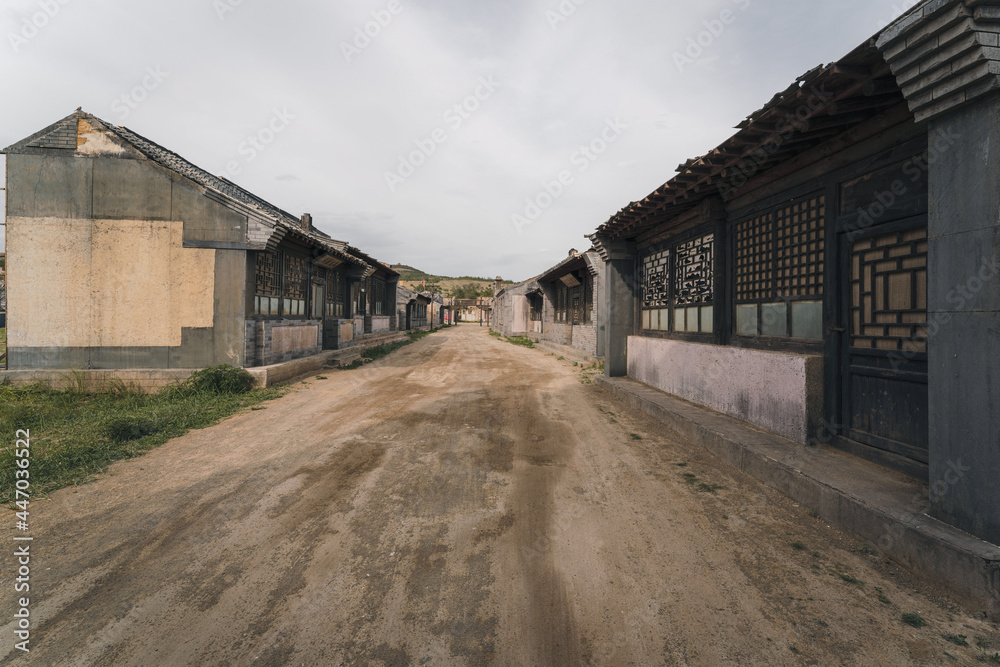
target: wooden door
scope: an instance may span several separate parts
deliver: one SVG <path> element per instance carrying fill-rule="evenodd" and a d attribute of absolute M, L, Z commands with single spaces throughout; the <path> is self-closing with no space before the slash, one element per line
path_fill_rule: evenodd
<path fill-rule="evenodd" d="M 928 459 L 927 324 L 927 240 L 926 219 L 921 217 L 841 235 L 840 252 L 845 260 L 842 298 L 844 321 L 841 349 L 841 437 L 868 451 L 869 457 L 920 477 L 925 477 Z"/>

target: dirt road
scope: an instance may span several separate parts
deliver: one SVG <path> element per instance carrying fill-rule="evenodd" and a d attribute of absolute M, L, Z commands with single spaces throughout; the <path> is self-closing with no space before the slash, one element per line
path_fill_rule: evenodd
<path fill-rule="evenodd" d="M 33 503 L 32 598 L 33 629 L 30 658 L 12 649 L 13 623 L 3 622 L 0 656 L 21 665 L 624 665 L 973 664 L 1000 649 L 999 629 L 957 608 L 785 498 L 726 467 L 701 450 L 661 436 L 656 422 L 615 402 L 568 361 L 492 339 L 476 325 L 466 325 L 433 335 L 372 365 L 311 380 L 266 407 L 175 440 L 138 460 L 117 464 L 100 480 Z M 14 603 L 11 548 L 4 548 L 4 618 L 12 618 Z M 903 612 L 918 612 L 929 624 L 919 630 L 900 621 Z M 968 648 L 948 641 L 944 634 L 967 636 Z"/>

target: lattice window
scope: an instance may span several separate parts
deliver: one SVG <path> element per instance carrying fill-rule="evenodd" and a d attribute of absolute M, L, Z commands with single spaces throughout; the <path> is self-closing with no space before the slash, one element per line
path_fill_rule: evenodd
<path fill-rule="evenodd" d="M 775 271 L 774 280 L 777 297 L 809 297 L 822 296 L 825 246 L 824 229 L 824 197 L 820 196 L 784 208 L 775 213 Z"/>
<path fill-rule="evenodd" d="M 649 255 L 642 259 L 642 309 L 668 307 L 670 304 L 670 293 L 669 289 L 670 251 L 666 250 Z"/>
<path fill-rule="evenodd" d="M 594 289 L 594 277 L 588 273 L 584 278 L 583 284 L 584 300 L 584 309 L 583 322 L 589 324 L 593 322 L 592 315 L 593 311 Z"/>
<path fill-rule="evenodd" d="M 339 271 L 328 271 L 326 280 L 327 282 L 326 297 L 326 317 L 343 317 L 344 301 L 344 279 L 343 274 Z"/>
<path fill-rule="evenodd" d="M 910 352 L 927 352 L 927 251 L 928 247 L 926 227 L 856 241 L 852 248 L 851 285 L 852 289 L 851 326 L 851 347 Z"/>
<path fill-rule="evenodd" d="M 567 319 L 568 303 L 568 289 L 566 285 L 562 284 L 558 284 L 556 287 L 555 314 L 556 316 L 555 321 L 565 323 Z"/>
<path fill-rule="evenodd" d="M 705 234 L 642 257 L 640 263 L 642 274 L 642 329 L 697 333 L 712 333 L 714 325 L 714 234 Z"/>
<path fill-rule="evenodd" d="M 706 304 L 713 302 L 714 266 L 713 256 L 714 246 L 714 235 L 710 234 L 678 245 L 675 250 L 676 272 L 675 306 L 685 305 Z"/>
<path fill-rule="evenodd" d="M 284 259 L 283 284 L 284 316 L 304 316 L 306 312 L 307 276 L 306 260 L 293 255 L 285 254 Z"/>
<path fill-rule="evenodd" d="M 373 279 L 374 293 L 374 315 L 383 315 L 385 312 L 385 303 L 386 283 L 380 279 Z"/>
<path fill-rule="evenodd" d="M 736 333 L 742 336 L 771 336 L 813 339 L 822 338 L 822 305 L 825 241 L 825 195 L 817 194 L 788 205 L 784 205 L 734 226 Z"/>
<path fill-rule="evenodd" d="M 255 276 L 255 315 L 277 316 L 279 312 L 279 305 L 281 294 L 281 255 L 277 253 L 258 252 L 256 257 Z"/>

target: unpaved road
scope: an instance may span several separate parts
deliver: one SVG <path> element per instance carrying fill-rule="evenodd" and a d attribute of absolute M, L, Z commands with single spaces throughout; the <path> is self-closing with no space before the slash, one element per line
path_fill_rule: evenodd
<path fill-rule="evenodd" d="M 495 340 L 477 326 L 466 325 L 433 335 L 373 365 L 308 381 L 277 402 L 170 442 L 141 459 L 117 464 L 102 479 L 33 503 L 32 611 L 34 624 L 30 657 L 12 649 L 12 623 L 2 629 L 0 656 L 17 664 L 58 665 L 659 665 L 818 665 L 974 664 L 1000 650 L 998 631 L 892 567 L 779 494 L 731 470 L 701 450 L 660 436 L 656 422 L 614 401 L 565 360 Z M 10 547 L 3 550 L 5 619 L 13 615 Z M 919 612 L 930 624 L 920 630 L 901 623 L 902 612 Z M 949 643 L 942 634 L 966 635 L 968 648 Z"/>

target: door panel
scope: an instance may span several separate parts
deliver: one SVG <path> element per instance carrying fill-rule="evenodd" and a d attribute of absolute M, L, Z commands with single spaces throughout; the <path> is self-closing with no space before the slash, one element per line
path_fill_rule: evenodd
<path fill-rule="evenodd" d="M 927 238 L 925 221 L 921 219 L 918 225 L 896 224 L 873 228 L 863 233 L 842 234 L 841 251 L 846 259 L 843 302 L 847 319 L 841 353 L 842 411 L 845 437 L 855 442 L 921 464 L 928 462 L 927 331 Z"/>

